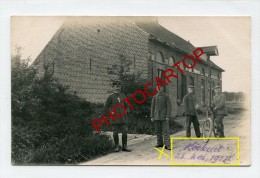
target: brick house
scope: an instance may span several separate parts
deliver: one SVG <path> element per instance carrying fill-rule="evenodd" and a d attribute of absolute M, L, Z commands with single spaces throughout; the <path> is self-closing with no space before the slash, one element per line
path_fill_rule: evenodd
<path fill-rule="evenodd" d="M 154 82 L 156 76 L 161 76 L 162 71 L 168 68 L 188 54 L 191 54 L 195 48 L 192 44 L 166 29 L 160 25 L 153 19 L 142 20 L 133 18 L 94 18 L 79 17 L 75 18 L 71 18 L 64 23 L 41 52 L 34 62 L 33 65 L 42 71 L 43 66 L 47 65 L 54 72 L 54 76 L 62 83 L 70 86 L 70 90 L 77 93 L 78 96 L 92 102 L 99 102 L 104 103 L 111 91 L 111 76 L 108 75 L 107 68 L 119 61 L 119 55 L 123 55 L 128 59 L 132 60 L 131 73 L 141 72 L 141 77 Z M 172 80 L 171 84 L 166 87 L 166 91 L 169 95 L 172 103 L 173 111 L 173 116 L 181 114 L 181 105 L 182 99 L 187 92 L 187 85 L 193 85 L 195 88 L 195 93 L 198 102 L 211 103 L 213 92 L 212 88 L 216 85 L 222 86 L 222 73 L 224 70 L 217 66 L 210 60 L 210 56 L 214 56 L 218 55 L 218 51 L 217 46 L 208 46 L 202 47 L 205 53 L 202 57 L 202 62 L 198 63 L 193 70 L 188 70 L 181 66 L 185 71 L 185 75 L 181 75 L 176 71 L 180 79 Z"/>

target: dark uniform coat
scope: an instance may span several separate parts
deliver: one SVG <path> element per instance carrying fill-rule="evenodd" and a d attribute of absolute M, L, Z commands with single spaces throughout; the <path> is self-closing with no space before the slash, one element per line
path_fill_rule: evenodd
<path fill-rule="evenodd" d="M 213 106 L 216 107 L 216 114 L 227 115 L 227 111 L 225 105 L 226 98 L 224 94 L 219 94 L 221 95 L 215 95 L 213 98 Z"/>
<path fill-rule="evenodd" d="M 110 95 L 107 100 L 105 106 L 104 113 L 105 111 L 104 115 L 107 116 L 108 116 L 108 111 L 113 112 L 113 108 L 116 104 L 120 104 L 124 106 L 126 110 L 127 106 L 126 108 L 126 103 L 122 101 L 127 97 L 122 93 L 114 93 Z M 126 114 L 125 116 L 121 118 L 117 118 L 115 115 L 116 121 L 114 121 L 111 119 L 110 118 L 110 123 L 113 124 L 125 124 L 127 122 L 126 118 Z M 117 107 L 116 110 L 115 110 L 118 115 L 122 115 L 124 112 L 124 111 L 121 107 Z"/>
<path fill-rule="evenodd" d="M 186 115 L 195 116 L 197 115 L 196 108 L 195 110 L 196 99 L 195 95 L 191 93 L 188 93 L 188 94 L 184 96 L 183 100 L 184 110 Z"/>
<path fill-rule="evenodd" d="M 159 92 L 154 96 L 153 97 L 151 107 L 151 114 L 150 116 L 156 120 L 167 120 L 165 119 L 171 117 L 171 104 L 169 96 L 163 92 Z"/>

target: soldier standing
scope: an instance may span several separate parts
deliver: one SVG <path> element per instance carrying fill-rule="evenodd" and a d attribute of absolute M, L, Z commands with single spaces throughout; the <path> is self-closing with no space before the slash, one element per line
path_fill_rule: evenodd
<path fill-rule="evenodd" d="M 227 111 L 225 105 L 226 98 L 224 94 L 222 94 L 220 90 L 220 86 L 216 86 L 215 88 L 214 86 L 215 96 L 213 98 L 213 109 L 215 116 L 215 120 L 217 131 L 217 135 L 220 137 L 225 137 L 224 132 L 224 127 L 223 122 L 224 116 L 227 116 Z"/>
<path fill-rule="evenodd" d="M 110 120 L 113 130 L 113 137 L 115 145 L 115 150 L 113 151 L 117 152 L 120 151 L 121 147 L 119 144 L 119 138 L 118 134 L 121 129 L 122 135 L 122 151 L 130 152 L 131 150 L 130 151 L 127 147 L 127 135 L 128 129 L 127 125 L 126 116 L 124 116 L 124 117 L 116 119 L 116 121 Z M 120 92 L 121 88 L 121 82 L 119 81 L 115 81 L 112 83 L 114 92 L 108 98 L 105 105 L 105 111 L 111 110 L 111 108 L 117 104 L 120 104 L 126 107 L 126 103 L 122 101 L 127 97 L 122 93 Z M 119 114 L 123 114 L 123 113 L 122 109 L 118 108 L 117 108 L 116 112 Z M 111 113 L 114 115 L 114 114 L 112 111 Z"/>
<path fill-rule="evenodd" d="M 151 106 L 151 121 L 155 123 L 155 127 L 157 138 L 157 145 L 154 147 L 163 147 L 164 143 L 165 145 L 165 149 L 170 150 L 170 138 L 169 123 L 169 119 L 171 115 L 171 103 L 168 95 L 163 92 L 164 86 L 160 86 L 162 87 L 157 87 L 157 89 L 158 93 L 154 96 L 153 95 Z"/>
<path fill-rule="evenodd" d="M 188 94 L 185 95 L 183 99 L 183 103 L 185 112 L 184 114 L 186 117 L 186 137 L 191 137 L 191 121 L 193 124 L 196 136 L 199 137 L 201 136 L 200 127 L 200 125 L 197 117 L 196 106 L 196 98 L 193 93 L 194 91 L 194 86 L 189 86 L 188 89 Z"/>

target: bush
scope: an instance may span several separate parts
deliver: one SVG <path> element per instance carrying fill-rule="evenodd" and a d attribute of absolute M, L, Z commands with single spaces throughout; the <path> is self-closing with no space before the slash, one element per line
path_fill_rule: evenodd
<path fill-rule="evenodd" d="M 40 75 L 37 70 L 28 66 L 28 60 L 22 60 L 19 53 L 12 57 L 12 164 L 59 164 L 68 163 L 75 163 L 88 160 L 99 155 L 109 152 L 112 148 L 112 143 L 107 136 L 102 136 L 93 135 L 89 118 L 96 114 L 102 106 L 101 104 L 91 103 L 83 100 L 74 94 L 71 94 L 68 87 L 60 84 L 53 76 L 52 72 L 48 66 L 44 66 L 44 74 Z"/>

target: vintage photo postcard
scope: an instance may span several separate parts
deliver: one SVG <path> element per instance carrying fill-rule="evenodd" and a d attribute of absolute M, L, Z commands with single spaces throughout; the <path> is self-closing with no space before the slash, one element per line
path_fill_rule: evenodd
<path fill-rule="evenodd" d="M 56 16 L 11 16 L 11 72 L 12 136 L 11 159 L 13 165 L 109 165 L 204 166 L 251 166 L 251 130 L 250 126 L 251 120 L 250 96 L 251 84 L 251 56 L 250 17 L 240 16 L 194 16 L 140 17 Z"/>

